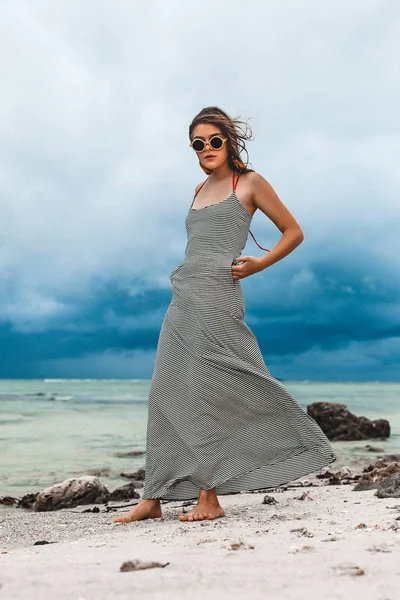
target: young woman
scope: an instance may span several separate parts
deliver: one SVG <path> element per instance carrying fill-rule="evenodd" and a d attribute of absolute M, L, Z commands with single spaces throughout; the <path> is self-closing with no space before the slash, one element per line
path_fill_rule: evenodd
<path fill-rule="evenodd" d="M 240 159 L 240 151 L 246 150 L 244 141 L 252 138 L 240 126 L 243 122 L 230 117 L 218 107 L 207 107 L 196 116 L 189 127 L 190 144 L 208 178 L 196 187 L 194 198 L 186 216 L 187 242 L 183 261 L 171 271 L 172 297 L 161 328 L 149 396 L 144 490 L 142 500 L 125 515 L 115 517 L 112 522 L 124 522 L 161 517 L 160 499 L 175 500 L 198 499 L 194 508 L 179 517 L 182 522 L 218 518 L 225 514 L 218 500 L 220 494 L 278 486 L 326 466 L 337 459 L 328 440 L 320 428 L 285 387 L 271 375 L 265 364 L 255 336 L 244 321 L 245 305 L 240 280 L 263 271 L 292 252 L 305 239 L 300 226 L 264 177 L 246 166 Z M 258 208 L 283 232 L 274 248 L 260 257 L 241 254 L 247 240 L 252 216 Z"/>

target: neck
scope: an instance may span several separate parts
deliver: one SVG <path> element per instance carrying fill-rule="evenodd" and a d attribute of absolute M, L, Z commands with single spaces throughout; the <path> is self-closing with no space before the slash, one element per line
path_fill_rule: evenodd
<path fill-rule="evenodd" d="M 231 177 L 232 171 L 229 167 L 227 161 L 220 166 L 213 169 L 212 173 L 209 174 L 209 178 L 215 181 L 220 181 L 226 179 L 227 177 Z"/>

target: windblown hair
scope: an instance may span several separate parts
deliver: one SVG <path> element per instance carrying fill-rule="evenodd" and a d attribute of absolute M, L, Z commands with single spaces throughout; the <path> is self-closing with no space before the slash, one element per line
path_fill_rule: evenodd
<path fill-rule="evenodd" d="M 194 118 L 189 127 L 189 138 L 191 142 L 193 138 L 193 131 L 196 126 L 203 123 L 212 124 L 218 127 L 224 136 L 228 138 L 227 142 L 228 154 L 228 164 L 231 169 L 239 173 L 246 173 L 254 170 L 248 167 L 248 153 L 245 144 L 245 140 L 253 140 L 252 131 L 248 123 L 243 121 L 238 118 L 232 118 L 220 108 L 215 106 L 211 106 L 202 109 Z M 247 158 L 246 164 L 242 162 L 240 155 L 242 151 L 246 152 Z M 210 174 L 212 170 L 205 167 L 199 163 L 205 173 Z M 245 125 L 245 130 L 240 126 Z"/>

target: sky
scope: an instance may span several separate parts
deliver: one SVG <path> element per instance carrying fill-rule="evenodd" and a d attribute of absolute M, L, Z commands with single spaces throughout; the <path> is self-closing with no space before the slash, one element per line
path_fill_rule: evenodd
<path fill-rule="evenodd" d="M 265 270 L 241 280 L 246 304 L 245 321 L 255 334 L 271 374 L 279 379 L 321 381 L 400 381 L 400 83 L 398 61 L 400 53 L 400 5 L 392 0 L 336 0 L 332 2 L 284 0 L 204 0 L 200 3 L 177 0 L 140 2 L 119 0 L 16 0 L 3 6 L 0 24 L 0 182 L 1 213 L 0 264 L 0 378 L 152 378 L 161 323 L 171 298 L 170 271 L 183 260 L 186 238 L 184 221 L 197 184 L 206 179 L 189 144 L 188 130 L 191 120 L 204 107 L 212 105 L 248 122 L 255 138 L 247 143 L 250 165 L 268 181 L 302 227 L 305 239 L 292 253 Z M 263 212 L 256 211 L 250 227 L 261 246 L 272 249 L 282 234 Z M 263 256 L 250 235 L 242 255 Z"/>

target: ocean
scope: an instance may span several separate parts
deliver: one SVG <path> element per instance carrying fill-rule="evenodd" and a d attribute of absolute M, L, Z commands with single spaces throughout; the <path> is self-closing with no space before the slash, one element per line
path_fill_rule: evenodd
<path fill-rule="evenodd" d="M 132 450 L 145 451 L 147 404 L 150 380 L 127 379 L 50 379 L 10 380 L 2 379 L 0 383 L 0 496 L 20 497 L 71 477 L 81 476 L 89 469 L 108 468 L 112 470 L 110 477 L 100 477 L 101 481 L 111 490 L 130 481 L 120 476 L 120 472 L 130 472 L 144 467 L 145 455 L 127 457 L 122 455 Z M 344 403 L 354 414 L 372 419 L 383 418 L 390 420 L 391 437 L 384 441 L 332 442 L 335 451 L 349 461 L 366 455 L 375 458 L 366 448 L 367 444 L 378 446 L 386 453 L 400 454 L 400 383 L 365 382 L 359 383 L 281 381 L 296 398 L 305 411 L 311 402 L 323 401 Z M 0 510 L 12 510 L 12 506 L 0 506 Z"/>

